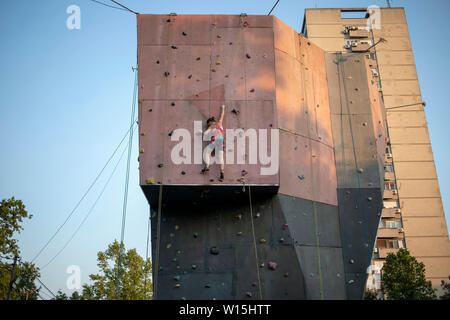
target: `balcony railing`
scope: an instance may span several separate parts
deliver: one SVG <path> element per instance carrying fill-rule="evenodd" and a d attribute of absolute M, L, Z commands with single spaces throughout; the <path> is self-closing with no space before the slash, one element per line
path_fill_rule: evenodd
<path fill-rule="evenodd" d="M 402 237 L 401 229 L 399 228 L 381 228 L 381 226 L 378 230 L 378 233 L 377 238 L 398 238 Z"/>

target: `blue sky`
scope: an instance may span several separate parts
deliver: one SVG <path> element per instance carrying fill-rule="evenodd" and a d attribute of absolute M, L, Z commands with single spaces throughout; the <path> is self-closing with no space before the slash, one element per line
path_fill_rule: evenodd
<path fill-rule="evenodd" d="M 0 199 L 13 196 L 24 201 L 33 218 L 23 224 L 25 229 L 19 237 L 23 260 L 31 260 L 68 215 L 93 180 L 129 127 L 134 76 L 131 67 L 136 64 L 136 20 L 134 14 L 105 7 L 87 0 L 16 0 L 0 2 L 0 31 L 2 43 L 0 54 Z M 418 1 L 394 0 L 393 6 L 405 7 L 423 98 L 427 102 L 426 113 L 445 212 L 449 209 L 450 167 L 446 162 L 449 157 L 448 145 L 450 110 L 447 106 L 450 71 L 446 60 L 450 45 L 448 18 L 450 2 L 443 0 Z M 105 249 L 112 240 L 120 238 L 126 160 L 125 156 L 97 206 L 71 243 L 42 273 L 41 279 L 55 293 L 59 288 L 68 293 L 66 267 L 77 264 L 81 269 L 82 283 L 87 282 L 89 274 L 97 272 L 96 253 Z M 222 1 L 165 1 L 121 0 L 124 4 L 141 13 L 216 14 L 266 14 L 274 4 L 274 0 Z M 127 248 L 135 248 L 145 257 L 147 231 L 148 205 L 138 185 L 137 140 L 135 136 L 131 167 L 125 242 Z M 370 5 L 386 6 L 386 1 L 281 0 L 273 14 L 300 32 L 305 8 L 324 7 L 366 7 Z M 117 160 L 117 155 L 85 200 L 54 240 L 36 261 L 38 266 L 43 266 L 55 255 L 83 219 L 102 188 Z M 66 8 L 73 3 L 81 8 L 81 30 L 69 30 L 66 26 Z"/>

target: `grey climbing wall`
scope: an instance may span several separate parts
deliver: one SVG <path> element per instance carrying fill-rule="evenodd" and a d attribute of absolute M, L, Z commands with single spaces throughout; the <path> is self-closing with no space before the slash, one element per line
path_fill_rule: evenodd
<path fill-rule="evenodd" d="M 343 262 L 345 271 L 346 293 L 348 299 L 362 299 L 364 292 L 367 276 L 366 271 L 370 263 L 382 208 L 382 169 L 377 148 L 377 139 L 384 139 L 384 136 L 376 136 L 372 120 L 374 116 L 370 98 L 365 57 L 363 54 L 326 54 L 327 75 L 329 91 L 333 138 L 335 148 L 336 170 L 338 183 L 337 187 L 339 208 L 339 220 L 342 243 Z"/>

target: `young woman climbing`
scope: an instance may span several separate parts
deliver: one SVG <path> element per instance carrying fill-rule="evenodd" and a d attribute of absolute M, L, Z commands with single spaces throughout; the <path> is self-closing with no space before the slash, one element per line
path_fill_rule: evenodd
<path fill-rule="evenodd" d="M 215 159 L 216 163 L 220 164 L 221 168 L 219 181 L 223 181 L 224 177 L 224 154 L 225 144 L 224 130 L 222 125 L 225 111 L 225 105 L 221 105 L 221 113 L 218 121 L 216 121 L 215 117 L 210 117 L 206 123 L 208 128 L 204 133 L 204 139 L 211 141 L 204 150 L 203 154 L 203 158 L 205 162 L 205 166 L 200 173 L 205 174 L 210 170 L 211 155 L 214 149 L 215 151 Z"/>

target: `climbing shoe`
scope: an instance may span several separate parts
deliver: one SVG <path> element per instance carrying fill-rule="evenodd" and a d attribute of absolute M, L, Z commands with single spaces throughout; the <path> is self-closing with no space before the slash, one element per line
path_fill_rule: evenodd
<path fill-rule="evenodd" d="M 219 181 L 223 181 L 224 177 L 224 172 L 222 171 L 221 170 L 220 175 Z"/>
<path fill-rule="evenodd" d="M 206 167 L 202 169 L 201 174 L 207 174 L 205 173 L 209 172 L 209 168 Z"/>

